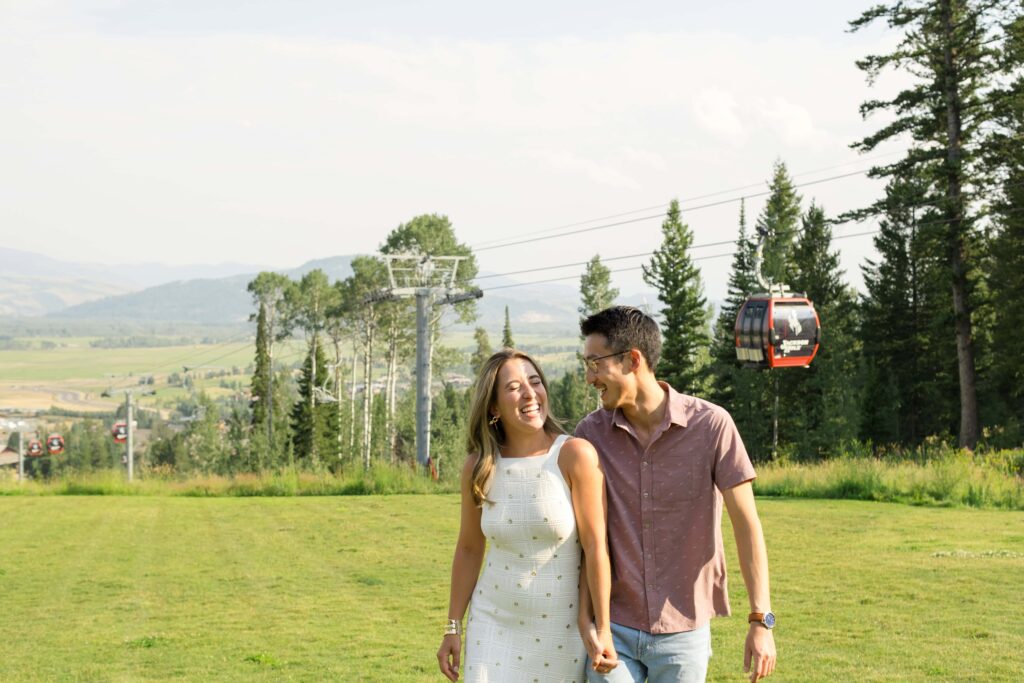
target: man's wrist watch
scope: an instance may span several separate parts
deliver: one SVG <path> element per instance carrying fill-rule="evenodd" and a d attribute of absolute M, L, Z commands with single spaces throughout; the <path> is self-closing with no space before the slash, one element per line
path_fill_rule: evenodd
<path fill-rule="evenodd" d="M 751 612 L 748 616 L 748 623 L 758 623 L 770 630 L 773 629 L 776 623 L 776 619 L 774 613 L 770 612 L 763 612 L 765 613 L 757 612 Z"/>

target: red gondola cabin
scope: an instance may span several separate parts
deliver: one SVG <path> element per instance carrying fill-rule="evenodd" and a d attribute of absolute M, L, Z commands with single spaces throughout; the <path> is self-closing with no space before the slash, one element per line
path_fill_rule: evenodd
<path fill-rule="evenodd" d="M 34 457 L 39 457 L 44 454 L 44 450 L 42 442 L 38 440 L 33 440 L 28 442 L 27 447 L 27 455 Z"/>
<path fill-rule="evenodd" d="M 114 441 L 119 444 L 127 442 L 127 424 L 124 422 L 118 422 L 113 425 L 111 432 Z"/>
<path fill-rule="evenodd" d="M 47 450 L 50 455 L 58 455 L 64 451 L 64 439 L 58 434 L 55 433 L 48 436 L 46 443 Z"/>
<path fill-rule="evenodd" d="M 820 340 L 820 322 L 812 303 L 805 297 L 787 293 L 780 297 L 772 297 L 766 294 L 753 295 L 746 300 L 738 313 L 735 326 L 735 338 L 737 359 L 747 367 L 765 368 L 788 367 L 806 367 L 811 363 L 818 349 Z"/>

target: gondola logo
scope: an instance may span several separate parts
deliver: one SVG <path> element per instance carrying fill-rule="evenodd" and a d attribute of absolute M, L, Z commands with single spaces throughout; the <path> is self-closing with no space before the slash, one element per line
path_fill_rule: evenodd
<path fill-rule="evenodd" d="M 799 320 L 795 309 L 790 309 L 787 321 L 788 326 L 793 335 L 798 336 L 802 333 L 802 326 Z"/>
<path fill-rule="evenodd" d="M 803 348 L 810 344 L 810 340 L 804 339 L 788 339 L 786 340 L 782 340 L 780 346 L 783 354 L 790 354 Z"/>

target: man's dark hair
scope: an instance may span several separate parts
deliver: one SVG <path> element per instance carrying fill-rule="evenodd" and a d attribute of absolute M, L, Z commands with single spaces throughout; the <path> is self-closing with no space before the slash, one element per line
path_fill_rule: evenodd
<path fill-rule="evenodd" d="M 580 323 L 581 334 L 585 337 L 591 334 L 600 334 L 604 336 L 610 349 L 620 351 L 635 348 L 642 354 L 653 373 L 660 358 L 661 348 L 661 337 L 659 327 L 653 319 L 638 308 L 627 306 L 615 306 L 603 310 L 588 317 Z"/>

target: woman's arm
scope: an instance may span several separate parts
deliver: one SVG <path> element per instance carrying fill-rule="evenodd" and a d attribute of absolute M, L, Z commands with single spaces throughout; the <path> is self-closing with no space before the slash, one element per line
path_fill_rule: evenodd
<path fill-rule="evenodd" d="M 593 643 L 593 637 L 584 636 L 595 669 L 605 670 L 617 663 L 610 627 L 610 602 L 611 580 L 610 562 L 607 544 L 606 522 L 607 506 L 603 476 L 596 450 L 585 439 L 572 439 L 563 446 L 560 458 L 570 486 L 578 533 L 584 555 L 581 570 L 581 628 L 585 626 L 582 621 L 592 614 L 597 643 Z M 586 600 L 582 594 L 585 590 Z"/>
<path fill-rule="evenodd" d="M 461 508 L 460 529 L 452 564 L 448 619 L 453 619 L 461 623 L 466 611 L 482 565 L 486 544 L 486 540 L 481 528 L 481 509 L 475 505 L 472 493 L 472 474 L 476 456 L 470 456 L 462 470 L 461 479 Z M 445 635 L 437 654 L 440 670 L 451 681 L 457 681 L 460 663 L 461 639 L 460 635 Z"/>

